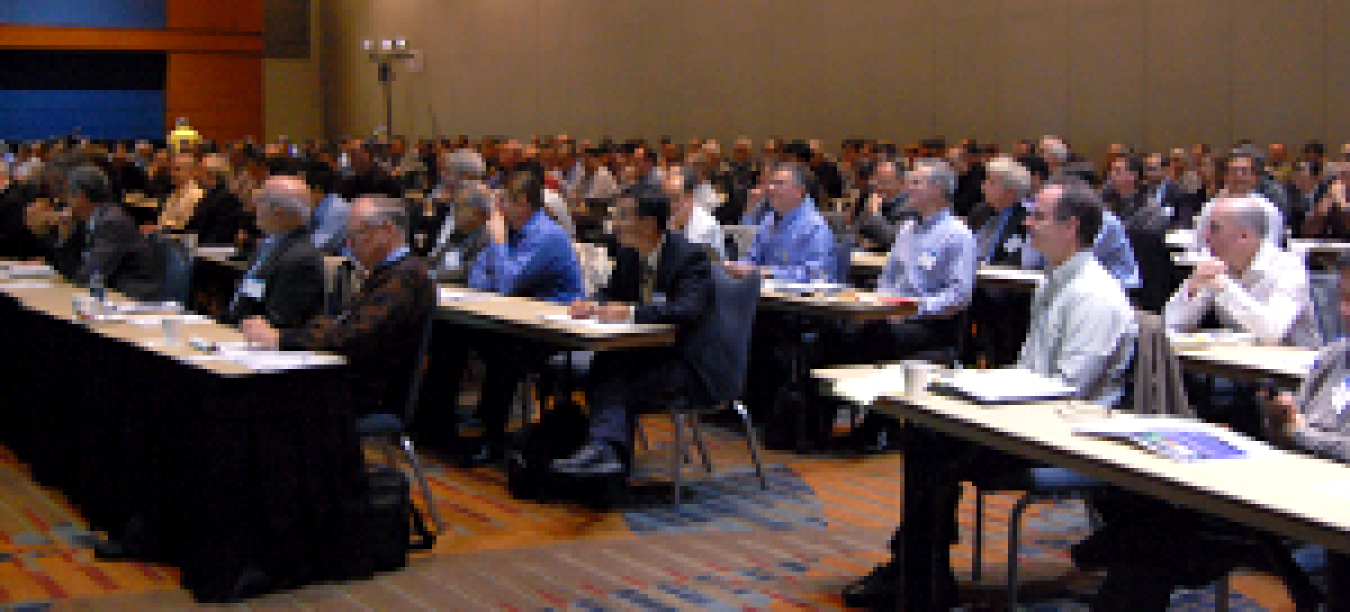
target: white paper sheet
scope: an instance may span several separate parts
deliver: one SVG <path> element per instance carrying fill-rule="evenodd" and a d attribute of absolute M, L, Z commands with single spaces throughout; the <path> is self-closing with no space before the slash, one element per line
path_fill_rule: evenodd
<path fill-rule="evenodd" d="M 879 370 L 868 376 L 842 380 L 835 384 L 835 392 L 840 396 L 863 406 L 870 405 L 881 397 L 904 395 L 905 381 L 905 374 L 903 370 L 898 368 Z"/>
<path fill-rule="evenodd" d="M 28 282 L 6 282 L 0 283 L 0 290 L 13 290 L 36 289 L 45 289 L 54 287 L 54 284 L 50 282 L 42 282 L 30 281 Z"/>
<path fill-rule="evenodd" d="M 577 319 L 564 314 L 545 314 L 538 317 L 542 320 L 576 326 L 591 328 L 599 330 L 614 331 L 632 329 L 637 326 L 629 323 L 606 323 L 591 319 Z"/>
<path fill-rule="evenodd" d="M 439 288 L 439 300 L 451 302 L 468 301 L 489 301 L 501 298 L 499 296 L 477 292 L 471 292 L 453 288 L 443 288 Z"/>

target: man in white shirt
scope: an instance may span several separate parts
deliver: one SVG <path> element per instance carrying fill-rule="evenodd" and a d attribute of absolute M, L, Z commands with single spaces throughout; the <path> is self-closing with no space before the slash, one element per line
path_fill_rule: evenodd
<path fill-rule="evenodd" d="M 1169 300 L 1164 310 L 1164 318 L 1169 331 L 1193 331 L 1212 308 L 1221 323 L 1238 331 L 1253 334 L 1260 343 L 1317 347 L 1321 345 L 1314 314 L 1307 269 L 1299 258 L 1275 246 L 1268 238 L 1269 218 L 1263 203 L 1256 197 L 1222 198 L 1212 203 L 1200 235 L 1215 258 L 1199 262 L 1190 276 Z"/>
<path fill-rule="evenodd" d="M 672 205 L 672 215 L 670 221 L 671 230 L 682 233 L 690 242 L 703 246 L 712 253 L 717 261 L 726 261 L 725 240 L 721 227 L 710 212 L 696 203 L 696 191 L 699 184 L 699 176 L 691 167 L 674 168 L 667 173 L 664 182 L 664 190 Z"/>

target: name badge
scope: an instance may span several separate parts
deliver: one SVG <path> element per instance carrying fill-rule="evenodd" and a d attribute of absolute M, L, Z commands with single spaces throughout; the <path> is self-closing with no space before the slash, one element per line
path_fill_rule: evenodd
<path fill-rule="evenodd" d="M 443 253 L 442 260 L 443 267 L 447 269 L 456 270 L 462 266 L 462 253 L 457 250 L 450 250 Z"/>
<path fill-rule="evenodd" d="M 1021 236 L 1014 235 L 1008 238 L 1004 243 L 1004 250 L 1012 253 L 1019 252 L 1023 246 L 1023 240 Z"/>
<path fill-rule="evenodd" d="M 241 294 L 256 300 L 262 300 L 265 292 L 265 284 L 262 280 L 250 278 L 246 278 L 242 281 L 240 290 Z"/>
<path fill-rule="evenodd" d="M 1332 401 L 1336 408 L 1338 416 L 1343 414 L 1348 406 L 1350 406 L 1350 377 L 1346 377 L 1342 382 L 1333 392 Z"/>
<path fill-rule="evenodd" d="M 662 304 L 666 303 L 667 299 L 666 295 L 661 292 L 653 292 L 652 299 L 652 304 Z"/>
<path fill-rule="evenodd" d="M 917 258 L 918 265 L 924 270 L 929 271 L 933 269 L 937 262 L 937 258 L 935 252 L 931 251 L 926 251 Z"/>

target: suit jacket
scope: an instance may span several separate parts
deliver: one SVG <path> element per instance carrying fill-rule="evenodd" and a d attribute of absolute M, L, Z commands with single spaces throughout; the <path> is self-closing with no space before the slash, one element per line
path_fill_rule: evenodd
<path fill-rule="evenodd" d="M 227 322 L 234 323 L 251 316 L 264 316 L 272 326 L 279 328 L 293 328 L 302 326 L 322 311 L 324 301 L 323 258 L 311 243 L 309 233 L 301 228 L 278 237 L 279 244 L 268 253 L 265 261 L 250 261 L 251 272 L 243 283 L 255 279 L 262 283 L 261 299 L 244 294 L 244 286 L 240 286 L 225 318 Z"/>
<path fill-rule="evenodd" d="M 184 230 L 197 235 L 199 244 L 234 244 L 238 232 L 244 225 L 242 218 L 245 214 L 244 206 L 237 196 L 223 182 L 209 190 L 198 203 Z"/>
<path fill-rule="evenodd" d="M 692 333 L 701 326 L 710 315 L 713 303 L 712 264 L 705 250 L 677 233 L 667 232 L 660 254 L 653 290 L 653 299 L 648 302 L 640 302 L 642 271 L 645 263 L 635 249 L 621 247 L 609 283 L 599 291 L 599 297 L 606 300 L 635 303 L 634 322 L 642 324 L 672 324 L 678 328 L 676 344 L 669 350 L 675 350 L 701 383 L 693 398 L 700 401 L 706 400 L 716 380 L 728 374 L 718 361 L 719 353 L 708 339 Z"/>
<path fill-rule="evenodd" d="M 380 412 L 402 415 L 402 402 L 406 399 L 413 363 L 425 328 L 436 309 L 436 289 L 421 258 L 408 254 L 399 259 L 376 267 L 342 313 L 336 316 L 319 316 L 300 328 L 280 330 L 280 345 L 284 349 L 331 351 L 342 355 L 348 359 L 355 414 L 362 415 Z"/>
<path fill-rule="evenodd" d="M 103 275 L 105 286 L 135 299 L 156 300 L 161 292 L 161 266 L 155 259 L 149 243 L 119 205 L 105 204 L 94 211 L 89 222 L 78 224 L 65 241 L 55 246 L 52 259 L 56 268 L 63 276 L 80 284 L 87 284 L 95 271 Z"/>
<path fill-rule="evenodd" d="M 986 261 L 984 249 L 988 235 L 997 230 L 999 216 L 996 211 L 982 224 L 976 233 L 978 254 L 982 262 L 997 265 L 1020 267 L 1022 259 L 1022 251 L 1028 247 L 1025 220 L 1028 212 L 1026 206 L 1020 203 L 1013 205 L 1013 212 L 1004 226 L 1001 233 L 993 247 L 992 255 Z"/>

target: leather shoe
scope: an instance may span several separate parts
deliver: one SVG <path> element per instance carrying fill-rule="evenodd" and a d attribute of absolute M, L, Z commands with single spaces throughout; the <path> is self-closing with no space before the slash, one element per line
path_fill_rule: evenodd
<path fill-rule="evenodd" d="M 96 560 L 103 561 L 113 561 L 132 560 L 137 559 L 137 555 L 133 554 L 129 547 L 123 545 L 121 540 L 111 539 L 97 541 L 94 545 L 94 555 Z"/>
<path fill-rule="evenodd" d="M 901 593 L 902 567 L 900 562 L 893 560 L 877 566 L 869 574 L 845 587 L 840 594 L 845 606 L 870 610 L 895 610 Z M 957 607 L 960 603 L 954 578 L 948 574 L 948 580 L 942 585 L 939 596 L 938 609 L 945 610 Z"/>
<path fill-rule="evenodd" d="M 603 442 L 589 442 L 570 457 L 555 460 L 552 464 L 553 471 L 558 473 L 579 476 L 605 476 L 621 474 L 624 470 L 624 464 L 614 445 Z"/>

